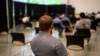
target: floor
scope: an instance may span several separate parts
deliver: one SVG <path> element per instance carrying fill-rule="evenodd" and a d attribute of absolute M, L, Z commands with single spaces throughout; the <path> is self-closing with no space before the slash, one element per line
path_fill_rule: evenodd
<path fill-rule="evenodd" d="M 26 46 L 17 47 L 19 46 L 13 46 L 11 43 L 11 36 L 12 35 L 8 34 L 3 35 L 5 34 L 0 34 L 0 56 L 35 56 L 34 53 L 33 54 L 30 47 L 30 43 L 25 45 Z M 91 40 L 89 44 L 87 46 L 87 42 L 88 41 L 84 40 L 85 43 L 84 46 L 85 47 L 84 50 L 80 51 L 75 51 L 67 49 L 68 53 L 69 52 L 71 56 L 99 56 L 100 54 L 100 47 L 99 49 L 100 45 L 100 27 L 97 27 L 97 31 L 96 32 L 92 32 Z M 23 25 L 17 26 L 16 29 L 13 29 L 9 31 L 11 32 L 15 31 L 16 32 L 20 32 L 24 33 L 26 41 L 31 41 L 33 38 L 34 40 L 35 32 L 34 28 L 36 24 L 35 22 L 31 23 L 33 24 L 33 26 L 31 30 L 25 29 L 24 30 Z M 66 47 L 66 41 L 65 35 L 67 34 L 71 34 L 69 33 L 64 33 L 63 31 L 63 36 L 61 37 L 58 36 L 58 31 L 54 30 L 53 29 L 53 34 L 52 35 L 58 39 L 60 39 L 64 45 Z"/>

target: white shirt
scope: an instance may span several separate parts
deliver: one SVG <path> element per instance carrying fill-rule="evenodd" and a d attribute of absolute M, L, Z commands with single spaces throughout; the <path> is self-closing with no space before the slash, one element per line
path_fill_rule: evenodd
<path fill-rule="evenodd" d="M 97 14 L 95 17 L 95 19 L 100 19 L 100 14 Z"/>
<path fill-rule="evenodd" d="M 29 20 L 30 18 L 26 16 L 22 18 L 22 22 L 24 23 L 29 22 Z"/>
<path fill-rule="evenodd" d="M 85 24 L 85 27 L 90 28 L 91 26 L 91 20 L 87 19 L 80 19 L 82 20 L 77 21 L 75 25 L 75 28 L 83 29 L 84 27 Z"/>
<path fill-rule="evenodd" d="M 87 19 L 80 19 L 82 20 L 78 20 L 75 25 L 75 27 L 72 33 L 73 35 L 75 33 L 77 28 L 80 29 L 84 29 L 84 24 L 86 28 L 90 29 L 91 27 L 91 20 Z"/>

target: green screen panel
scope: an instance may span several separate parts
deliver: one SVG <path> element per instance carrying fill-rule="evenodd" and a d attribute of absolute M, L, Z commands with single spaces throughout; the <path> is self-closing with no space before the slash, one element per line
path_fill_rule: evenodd
<path fill-rule="evenodd" d="M 26 3 L 37 4 L 41 4 L 48 5 L 57 4 L 61 4 L 61 0 L 13 0 L 13 1 Z"/>
<path fill-rule="evenodd" d="M 28 3 L 37 4 L 43 4 L 48 5 L 57 4 L 61 4 L 61 0 L 28 0 Z"/>
<path fill-rule="evenodd" d="M 45 0 L 29 0 L 28 3 L 37 4 L 45 4 Z"/>
<path fill-rule="evenodd" d="M 61 0 L 47 0 L 46 4 L 48 5 L 57 4 L 61 4 Z"/>

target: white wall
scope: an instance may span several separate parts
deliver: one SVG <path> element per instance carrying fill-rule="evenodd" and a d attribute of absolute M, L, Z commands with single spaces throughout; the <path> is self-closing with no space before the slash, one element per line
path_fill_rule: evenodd
<path fill-rule="evenodd" d="M 74 8 L 75 6 L 76 12 L 76 13 L 85 12 L 90 13 L 94 11 L 95 12 L 100 11 L 100 0 L 70 0 L 69 2 Z M 62 0 L 64 1 L 66 0 Z"/>

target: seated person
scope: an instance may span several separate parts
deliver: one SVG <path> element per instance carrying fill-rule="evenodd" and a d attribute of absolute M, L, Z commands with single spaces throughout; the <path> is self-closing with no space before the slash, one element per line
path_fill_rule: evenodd
<path fill-rule="evenodd" d="M 29 17 L 25 14 L 23 18 L 22 17 L 22 22 L 25 28 L 26 27 L 32 27 L 32 24 L 30 22 L 30 17 Z"/>
<path fill-rule="evenodd" d="M 100 19 L 100 12 L 98 12 L 95 17 L 95 19 Z"/>
<path fill-rule="evenodd" d="M 55 18 L 53 20 L 53 24 L 54 28 L 56 28 L 59 32 L 59 36 L 62 36 L 63 28 L 62 20 L 61 19 L 59 14 L 57 14 Z"/>
<path fill-rule="evenodd" d="M 76 18 L 73 14 L 69 14 L 68 17 L 70 20 L 71 24 L 75 24 L 76 22 Z"/>
<path fill-rule="evenodd" d="M 30 43 L 31 47 L 32 50 L 35 55 L 36 56 L 69 56 L 68 52 L 67 52 L 65 47 L 64 46 L 61 42 L 61 41 L 57 39 L 52 36 L 52 23 L 53 25 L 52 18 L 50 16 L 46 15 L 42 16 L 39 20 L 39 27 L 40 31 Z"/>
<path fill-rule="evenodd" d="M 29 17 L 25 14 L 23 18 L 22 17 L 22 22 L 25 23 L 30 21 L 30 17 Z"/>
<path fill-rule="evenodd" d="M 77 21 L 75 25 L 74 32 L 72 33 L 77 34 L 78 34 L 77 31 L 77 29 L 90 29 L 91 25 L 91 20 L 86 18 L 85 19 L 85 14 L 84 13 L 80 13 L 80 20 Z M 89 41 L 89 40 L 88 39 L 88 41 Z"/>
<path fill-rule="evenodd" d="M 75 25 L 75 28 L 82 29 L 90 29 L 91 25 L 91 20 L 86 18 L 85 19 L 85 14 L 84 13 L 80 13 L 80 20 L 77 21 Z"/>
<path fill-rule="evenodd" d="M 66 14 L 63 14 L 61 15 L 63 26 L 64 24 L 65 32 L 68 32 L 72 31 L 71 23 L 68 17 L 66 16 L 64 15 Z"/>
<path fill-rule="evenodd" d="M 95 17 L 95 19 L 98 26 L 98 23 L 100 23 L 100 12 L 98 12 Z"/>
<path fill-rule="evenodd" d="M 76 22 L 74 30 L 78 29 L 90 29 L 91 27 L 91 20 L 86 18 L 85 19 L 85 14 L 84 13 L 80 13 L 80 20 L 79 20 Z M 74 32 L 75 32 L 76 31 L 74 31 Z"/>

